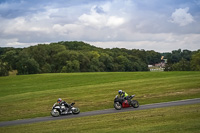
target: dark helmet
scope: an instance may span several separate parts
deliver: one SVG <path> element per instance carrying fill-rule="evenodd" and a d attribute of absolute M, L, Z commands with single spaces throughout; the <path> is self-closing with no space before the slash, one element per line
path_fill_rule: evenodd
<path fill-rule="evenodd" d="M 122 94 L 122 90 L 120 90 L 117 92 L 121 95 Z"/>
<path fill-rule="evenodd" d="M 59 103 L 63 100 L 61 98 L 58 98 L 57 103 Z"/>

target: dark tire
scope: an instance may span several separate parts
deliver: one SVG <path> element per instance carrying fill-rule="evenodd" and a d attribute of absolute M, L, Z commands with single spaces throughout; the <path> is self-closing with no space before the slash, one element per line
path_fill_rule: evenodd
<path fill-rule="evenodd" d="M 119 102 L 115 102 L 114 104 L 114 108 L 117 110 L 121 110 L 122 106 Z"/>
<path fill-rule="evenodd" d="M 80 113 L 80 109 L 78 108 L 74 108 L 76 109 L 72 110 L 72 113 L 75 114 L 79 114 Z"/>
<path fill-rule="evenodd" d="M 51 114 L 53 117 L 57 117 L 60 116 L 60 112 L 56 109 L 52 109 Z"/>
<path fill-rule="evenodd" d="M 136 100 L 132 100 L 132 103 L 131 101 L 133 108 L 138 108 L 139 106 L 139 102 Z"/>

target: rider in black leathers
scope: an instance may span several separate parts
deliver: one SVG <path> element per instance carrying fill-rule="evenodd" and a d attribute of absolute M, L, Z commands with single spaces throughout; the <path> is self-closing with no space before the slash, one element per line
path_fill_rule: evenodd
<path fill-rule="evenodd" d="M 68 112 L 69 112 L 71 108 L 70 104 L 69 104 L 61 99 L 62 98 L 58 98 L 57 103 L 59 106 L 63 106 L 67 107 L 63 110 L 61 111 L 66 111 L 68 108 Z"/>

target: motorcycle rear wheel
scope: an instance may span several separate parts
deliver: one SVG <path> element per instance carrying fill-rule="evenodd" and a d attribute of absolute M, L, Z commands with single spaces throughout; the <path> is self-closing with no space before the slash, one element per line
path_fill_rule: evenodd
<path fill-rule="evenodd" d="M 57 117 L 60 116 L 60 112 L 56 109 L 52 109 L 51 114 L 53 117 Z"/>
<path fill-rule="evenodd" d="M 114 108 L 117 110 L 121 110 L 122 106 L 119 102 L 115 102 L 114 104 Z"/>

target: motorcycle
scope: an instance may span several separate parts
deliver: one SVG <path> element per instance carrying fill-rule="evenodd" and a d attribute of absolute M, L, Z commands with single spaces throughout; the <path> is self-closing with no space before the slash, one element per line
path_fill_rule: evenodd
<path fill-rule="evenodd" d="M 71 103 L 69 108 L 67 108 L 63 105 L 58 105 L 56 102 L 53 106 L 50 114 L 54 117 L 57 117 L 61 115 L 75 114 L 79 114 L 80 113 L 80 109 L 78 108 L 73 107 L 73 105 L 76 103 Z"/>
<path fill-rule="evenodd" d="M 138 108 L 139 106 L 139 102 L 136 100 L 131 100 L 129 104 L 128 100 L 124 99 L 125 98 L 120 97 L 117 95 L 116 94 L 114 101 L 114 108 L 117 110 L 121 110 L 121 108 L 127 108 L 132 106 L 134 108 Z M 129 95 L 129 99 L 133 99 L 131 98 L 135 97 L 135 95 L 131 95 L 130 97 Z"/>

